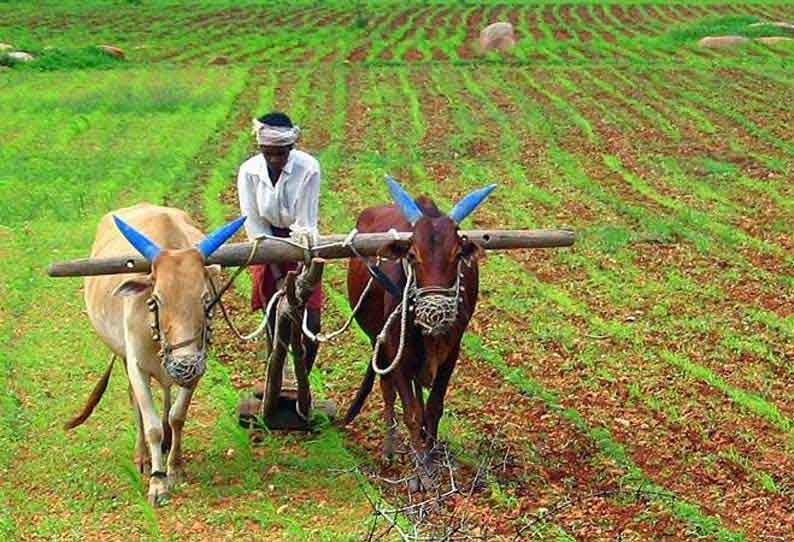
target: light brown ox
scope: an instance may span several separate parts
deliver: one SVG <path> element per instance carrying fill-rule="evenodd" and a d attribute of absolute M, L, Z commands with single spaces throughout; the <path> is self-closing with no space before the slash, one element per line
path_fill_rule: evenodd
<path fill-rule="evenodd" d="M 182 431 L 189 403 L 206 366 L 206 350 L 209 328 L 208 305 L 211 301 L 211 275 L 219 270 L 218 266 L 205 267 L 205 259 L 238 229 L 245 218 L 238 219 L 205 238 L 186 213 L 181 210 L 143 203 L 105 215 L 99 222 L 90 258 L 105 258 L 129 254 L 131 244 L 152 263 L 150 273 L 86 277 L 85 282 L 85 300 L 90 320 L 103 341 L 117 357 L 124 359 L 138 428 L 134 460 L 141 473 L 151 472 L 148 495 L 151 505 L 159 505 L 167 498 L 169 487 L 181 480 L 183 464 L 181 453 Z M 66 424 L 67 428 L 77 427 L 88 418 L 105 390 L 112 367 L 112 361 L 81 413 Z M 152 377 L 163 387 L 164 409 L 162 422 L 156 411 L 150 385 Z M 177 384 L 176 402 L 171 406 L 171 386 Z M 167 451 L 167 471 L 163 464 L 163 455 Z M 120 219 L 114 225 L 114 215 Z"/>

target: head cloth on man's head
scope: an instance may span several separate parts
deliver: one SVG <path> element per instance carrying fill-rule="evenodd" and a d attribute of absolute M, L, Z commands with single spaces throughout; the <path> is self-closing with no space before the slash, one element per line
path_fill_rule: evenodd
<path fill-rule="evenodd" d="M 252 121 L 253 128 L 252 132 L 256 137 L 258 145 L 273 146 L 287 146 L 295 144 L 300 134 L 300 129 L 298 125 L 289 127 L 281 126 L 274 126 L 260 122 L 258 119 L 254 118 Z"/>

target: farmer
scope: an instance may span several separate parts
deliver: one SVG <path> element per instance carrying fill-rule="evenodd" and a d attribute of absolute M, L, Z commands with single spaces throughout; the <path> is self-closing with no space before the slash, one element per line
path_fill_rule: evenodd
<path fill-rule="evenodd" d="M 318 161 L 307 153 L 294 148 L 301 131 L 285 113 L 273 112 L 253 120 L 253 130 L 260 152 L 243 163 L 239 169 L 238 180 L 238 190 L 241 212 L 247 217 L 245 227 L 248 238 L 252 240 L 266 236 L 289 238 L 302 244 L 316 241 L 319 198 L 320 172 Z M 277 284 L 289 271 L 297 268 L 298 263 L 251 265 L 253 287 L 252 311 L 264 309 L 277 290 Z M 321 311 L 323 293 L 321 285 L 314 291 L 307 304 L 307 323 L 310 330 L 316 334 L 320 331 Z M 311 370 L 317 354 L 317 344 L 305 338 L 306 360 L 307 370 Z"/>

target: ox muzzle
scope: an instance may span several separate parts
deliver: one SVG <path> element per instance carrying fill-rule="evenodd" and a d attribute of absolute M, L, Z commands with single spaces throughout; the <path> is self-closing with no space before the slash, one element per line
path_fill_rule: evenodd
<path fill-rule="evenodd" d="M 166 372 L 179 386 L 188 388 L 193 386 L 203 375 L 206 371 L 207 365 L 207 351 L 211 336 L 211 324 L 213 313 L 211 306 L 205 306 L 201 332 L 192 338 L 174 345 L 170 344 L 160 328 L 159 309 L 155 298 L 149 298 L 147 305 L 153 317 L 151 327 L 153 332 L 152 340 L 161 344 L 160 353 L 161 363 Z M 199 344 L 198 350 L 187 354 L 175 354 L 175 352 L 195 343 Z"/>
<path fill-rule="evenodd" d="M 207 355 L 206 350 L 202 350 L 192 354 L 180 355 L 164 354 L 162 360 L 162 364 L 168 375 L 179 385 L 183 387 L 191 387 L 202 377 L 206 370 L 207 364 Z"/>
<path fill-rule="evenodd" d="M 465 291 L 461 283 L 463 277 L 462 260 L 458 264 L 455 284 L 449 288 L 431 286 L 422 288 L 413 287 L 410 292 L 413 308 L 415 324 L 423 335 L 435 337 L 449 332 L 458 319 L 459 307 L 462 302 L 461 292 Z"/>

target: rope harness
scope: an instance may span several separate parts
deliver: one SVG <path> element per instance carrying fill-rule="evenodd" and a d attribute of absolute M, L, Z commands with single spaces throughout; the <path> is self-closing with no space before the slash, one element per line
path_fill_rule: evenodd
<path fill-rule="evenodd" d="M 390 314 L 376 339 L 371 360 L 372 369 L 377 375 L 384 376 L 392 372 L 397 366 L 402 358 L 407 332 L 408 314 L 413 311 L 415 324 L 423 335 L 439 336 L 449 331 L 457 320 L 462 299 L 461 293 L 466 290 L 461 283 L 464 259 L 458 262 L 455 284 L 449 288 L 445 288 L 433 286 L 421 288 L 416 287 L 415 274 L 412 266 L 403 259 L 403 267 L 406 274 L 406 280 L 401 301 Z M 380 350 L 387 337 L 388 331 L 399 315 L 400 319 L 400 331 L 398 348 L 394 358 L 386 368 L 378 368 L 377 361 Z"/>
<path fill-rule="evenodd" d="M 175 344 L 170 344 L 166 336 L 161 329 L 160 322 L 159 305 L 156 297 L 150 296 L 146 302 L 148 309 L 152 314 L 152 321 L 151 325 L 153 341 L 160 343 L 159 355 L 161 359 L 161 364 L 168 374 L 182 387 L 189 387 L 199 378 L 203 375 L 206 370 L 207 347 L 211 339 L 211 322 L 213 317 L 212 304 L 206 302 L 202 322 L 201 331 L 193 337 Z M 175 356 L 173 352 L 198 342 L 201 344 L 200 349 L 194 354 L 179 356 Z"/>

